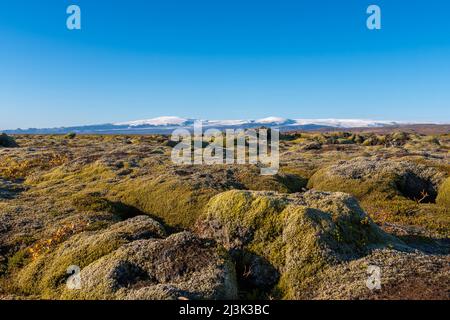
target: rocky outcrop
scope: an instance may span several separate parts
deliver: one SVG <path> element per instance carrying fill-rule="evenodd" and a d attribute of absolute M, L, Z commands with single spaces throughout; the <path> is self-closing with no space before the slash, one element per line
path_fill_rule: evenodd
<path fill-rule="evenodd" d="M 214 242 L 202 240 L 190 233 L 184 232 L 172 235 L 165 239 L 159 240 L 142 240 L 133 242 L 104 257 L 88 266 L 81 271 L 80 276 L 82 286 L 81 290 L 65 290 L 62 297 L 74 299 L 176 299 L 182 298 L 191 299 L 237 299 L 237 290 L 233 264 L 230 261 L 225 251 L 216 246 Z"/>
<path fill-rule="evenodd" d="M 414 200 L 423 202 L 434 202 L 436 198 L 438 188 L 444 179 L 446 175 L 431 167 L 422 165 L 408 161 L 396 161 L 368 158 L 357 158 L 346 161 L 341 161 L 335 164 L 320 170 L 313 175 L 309 181 L 308 187 L 326 191 L 338 191 L 347 192 L 360 198 L 372 194 L 377 193 L 386 196 L 400 196 Z"/>
<path fill-rule="evenodd" d="M 139 216 L 132 219 L 117 223 L 104 230 L 79 233 L 69 238 L 54 249 L 49 249 L 36 253 L 32 261 L 19 273 L 17 282 L 21 290 L 29 294 L 39 294 L 49 298 L 57 297 L 67 276 L 67 268 L 72 265 L 83 268 L 100 258 L 116 250 L 125 244 L 141 239 L 156 238 L 162 238 L 165 234 L 165 230 L 161 225 L 149 217 L 143 216 Z"/>
<path fill-rule="evenodd" d="M 0 147 L 10 148 L 14 148 L 19 146 L 18 145 L 15 140 L 11 137 L 5 134 L 6 133 L 1 133 L 3 134 L 0 134 Z"/>
<path fill-rule="evenodd" d="M 118 223 L 102 231 L 81 233 L 73 236 L 50 252 L 39 255 L 18 274 L 17 282 L 20 290 L 43 298 L 84 299 L 126 299 L 131 298 L 154 299 L 165 299 L 183 297 L 199 299 L 210 298 L 237 298 L 234 270 L 225 251 L 210 241 L 202 240 L 187 232 L 172 235 L 166 238 L 166 232 L 160 224 L 147 216 L 138 216 Z M 65 284 L 68 278 L 67 269 L 71 266 L 80 267 L 80 288 L 71 289 Z"/>
<path fill-rule="evenodd" d="M 385 233 L 373 223 L 360 207 L 354 198 L 344 193 L 331 193 L 310 191 L 302 194 L 283 195 L 271 192 L 228 191 L 211 199 L 204 214 L 197 224 L 197 232 L 204 237 L 215 239 L 226 247 L 244 272 L 243 277 L 256 289 L 260 283 L 276 285 L 273 294 L 278 293 L 281 297 L 292 299 L 308 298 L 312 287 L 318 285 L 315 281 L 325 270 L 340 263 L 360 258 L 375 248 L 386 247 L 403 247 L 401 242 Z"/>
<path fill-rule="evenodd" d="M 364 299 L 404 299 L 420 300 L 429 299 L 433 300 L 437 299 L 448 300 L 448 289 L 450 285 L 450 261 L 447 256 L 430 255 L 419 252 L 404 252 L 388 249 L 377 249 L 367 256 L 329 268 L 316 280 L 318 284 L 310 294 L 315 299 L 343 299 L 347 300 Z"/>

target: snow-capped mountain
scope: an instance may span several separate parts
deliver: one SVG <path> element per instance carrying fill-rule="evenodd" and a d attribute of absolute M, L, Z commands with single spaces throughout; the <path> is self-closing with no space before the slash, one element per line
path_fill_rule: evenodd
<path fill-rule="evenodd" d="M 140 120 L 125 122 L 117 123 L 114 125 L 121 126 L 128 126 L 132 127 L 139 126 L 146 126 L 144 125 L 153 126 L 180 126 L 187 125 L 189 121 L 188 119 L 172 116 L 162 116 L 164 117 L 151 118 L 153 119 Z"/>
<path fill-rule="evenodd" d="M 400 124 L 402 122 L 394 121 L 379 121 L 355 119 L 290 119 L 278 117 L 270 117 L 254 120 L 212 120 L 190 119 L 183 118 L 172 116 L 163 116 L 149 119 L 115 123 L 116 126 L 128 126 L 132 127 L 143 126 L 190 126 L 196 121 L 201 121 L 204 126 L 235 126 L 252 124 L 269 125 L 275 126 L 278 125 L 307 125 L 311 124 L 335 127 L 349 128 L 360 127 L 377 127 Z"/>
<path fill-rule="evenodd" d="M 352 119 L 290 119 L 278 117 L 270 117 L 254 120 L 212 120 L 188 119 L 172 116 L 167 116 L 148 119 L 116 123 L 113 125 L 120 126 L 138 127 L 149 126 L 155 127 L 158 126 L 164 127 L 181 126 L 189 126 L 193 125 L 195 121 L 200 121 L 203 126 L 218 126 L 218 127 L 233 126 L 298 126 L 313 125 L 331 127 L 345 128 L 368 127 L 380 127 L 388 125 L 395 125 L 400 124 L 400 122 L 390 121 L 381 121 Z"/>
<path fill-rule="evenodd" d="M 254 128 L 263 126 L 279 128 L 281 130 L 310 130 L 332 128 L 356 128 L 379 127 L 404 125 L 413 123 L 393 121 L 363 120 L 359 119 L 290 119 L 278 117 L 270 117 L 253 120 L 244 120 L 240 119 L 228 120 L 188 119 L 174 116 L 165 116 L 154 118 L 114 123 L 66 127 L 36 129 L 34 128 L 28 129 L 6 130 L 5 133 L 37 133 L 44 134 L 73 132 L 84 133 L 168 133 L 175 128 L 191 128 L 195 122 L 201 122 L 204 127 L 223 129 L 226 128 Z"/>

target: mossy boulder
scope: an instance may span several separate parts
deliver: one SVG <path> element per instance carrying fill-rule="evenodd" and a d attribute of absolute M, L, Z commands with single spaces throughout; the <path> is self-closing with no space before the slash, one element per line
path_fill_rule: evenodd
<path fill-rule="evenodd" d="M 348 193 L 358 198 L 366 212 L 379 223 L 390 222 L 417 226 L 426 233 L 438 237 L 447 237 L 450 233 L 450 225 L 449 206 L 445 204 L 445 187 L 442 183 L 447 175 L 444 170 L 410 161 L 406 161 L 387 159 L 365 158 L 356 158 L 351 160 L 340 161 L 336 164 L 319 169 L 309 180 L 308 187 L 324 191 L 339 191 Z M 439 191 L 439 201 L 437 199 Z"/>
<path fill-rule="evenodd" d="M 353 197 L 343 193 L 330 193 L 310 191 L 303 194 L 283 195 L 271 192 L 230 191 L 218 195 L 211 199 L 204 213 L 198 221 L 196 231 L 204 237 L 215 239 L 226 247 L 239 264 L 246 264 L 240 268 L 255 277 L 254 286 L 259 282 L 275 284 L 272 293 L 288 299 L 298 299 L 306 296 L 307 288 L 314 284 L 314 279 L 328 266 L 360 257 L 372 249 L 378 247 L 402 245 L 399 241 L 383 232 L 364 212 Z M 270 267 L 262 265 L 264 272 L 257 274 L 251 264 L 261 267 L 261 263 L 255 263 L 255 256 L 272 267 L 273 273 L 268 272 Z M 262 276 L 266 279 L 257 279 Z"/>
<path fill-rule="evenodd" d="M 301 147 L 302 152 L 303 151 L 316 150 L 320 150 L 322 148 L 322 144 L 316 141 L 315 141 L 308 143 Z"/>
<path fill-rule="evenodd" d="M 1 134 L 0 135 L 0 147 L 10 148 L 14 148 L 19 146 L 18 145 L 14 139 L 14 138 L 11 137 L 4 133 L 3 133 Z"/>
<path fill-rule="evenodd" d="M 43 298 L 57 298 L 65 286 L 65 282 L 67 278 L 67 267 L 74 265 L 83 268 L 104 256 L 116 250 L 125 244 L 139 239 L 158 238 L 162 238 L 166 233 L 162 225 L 147 216 L 137 216 L 137 217 L 121 222 L 115 224 L 105 230 L 94 232 L 84 232 L 73 236 L 49 252 L 44 252 L 35 257 L 30 263 L 21 270 L 17 276 L 17 282 L 18 290 L 26 294 L 32 294 L 41 296 Z"/>
<path fill-rule="evenodd" d="M 199 215 L 210 199 L 217 194 L 232 189 L 257 190 L 273 190 L 285 193 L 300 191 L 306 184 L 306 180 L 293 174 L 281 173 L 271 176 L 261 176 L 258 166 L 182 166 L 175 168 L 167 168 L 166 172 L 156 177 L 141 177 L 113 187 L 115 198 L 122 203 L 137 208 L 141 211 L 151 214 L 161 219 L 167 225 L 176 229 L 188 229 L 192 228 Z"/>
<path fill-rule="evenodd" d="M 289 172 L 279 172 L 274 175 L 261 175 L 260 168 L 253 166 L 248 166 L 246 167 L 236 168 L 233 175 L 238 183 L 243 186 L 237 189 L 257 191 L 276 191 L 282 193 L 292 193 L 301 191 L 307 184 L 307 180 L 300 176 Z"/>
<path fill-rule="evenodd" d="M 448 208 L 450 208 L 450 178 L 447 178 L 441 186 L 439 187 L 438 194 L 436 201 L 439 204 Z"/>
<path fill-rule="evenodd" d="M 405 132 L 395 132 L 391 134 L 388 134 L 385 138 L 383 142 L 384 142 L 386 146 L 402 146 L 406 144 L 410 139 L 410 134 L 409 134 Z"/>
<path fill-rule="evenodd" d="M 316 281 L 318 285 L 311 290 L 310 298 L 315 299 L 338 300 L 448 300 L 448 290 L 450 278 L 448 257 L 440 255 L 431 255 L 416 251 L 405 252 L 386 248 L 375 250 L 368 255 L 361 258 L 344 263 L 324 271 Z M 380 271 L 380 289 L 368 289 L 368 282 L 373 274 L 374 267 Z"/>
<path fill-rule="evenodd" d="M 65 135 L 66 140 L 67 139 L 72 139 L 76 138 L 76 133 L 72 132 L 68 133 Z"/>
<path fill-rule="evenodd" d="M 369 135 L 362 141 L 362 145 L 365 146 L 370 146 L 383 145 L 384 143 L 384 136 L 370 135 Z"/>
<path fill-rule="evenodd" d="M 155 240 L 139 240 L 124 246 L 84 268 L 80 273 L 81 285 L 81 290 L 70 290 L 66 288 L 61 297 L 68 299 L 142 299 L 146 300 L 163 299 L 237 299 L 237 291 L 234 268 L 225 250 L 219 247 L 212 241 L 202 240 L 188 232 L 183 232 L 172 235 L 165 239 Z"/>
<path fill-rule="evenodd" d="M 340 161 L 336 164 L 318 170 L 310 179 L 308 183 L 308 187 L 324 191 L 338 191 L 350 193 L 360 199 L 375 193 L 391 199 L 396 196 L 399 196 L 413 200 L 423 202 L 435 202 L 438 187 L 445 177 L 444 173 L 440 172 L 434 168 L 407 161 L 395 161 L 379 159 L 363 158 L 356 158 L 356 159 Z"/>

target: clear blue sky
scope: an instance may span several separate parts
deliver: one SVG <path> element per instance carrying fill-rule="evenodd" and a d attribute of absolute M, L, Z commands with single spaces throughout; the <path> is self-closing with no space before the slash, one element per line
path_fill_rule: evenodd
<path fill-rule="evenodd" d="M 356 118 L 450 122 L 450 0 L 328 0 L 272 0 L 161 0 L 157 1 L 131 0 L 0 0 L 0 128 L 48 127 L 132 120 L 167 115 L 213 119 L 258 118 L 272 115 L 295 118 Z M 382 10 L 382 31 L 369 31 L 366 27 L 366 9 L 369 4 L 378 4 Z M 69 31 L 66 27 L 66 7 L 71 4 L 80 5 L 82 12 L 82 31 Z"/>

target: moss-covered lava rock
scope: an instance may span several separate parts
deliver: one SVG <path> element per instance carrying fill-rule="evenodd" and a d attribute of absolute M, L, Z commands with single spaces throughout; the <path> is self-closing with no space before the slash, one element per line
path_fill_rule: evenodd
<path fill-rule="evenodd" d="M 15 138 L 13 138 L 9 136 L 4 133 L 0 134 L 0 147 L 10 148 L 14 148 L 19 146 L 18 145 L 14 139 Z"/>
<path fill-rule="evenodd" d="M 54 249 L 41 252 L 33 257 L 33 260 L 18 273 L 16 282 L 19 290 L 27 294 L 39 295 L 44 298 L 58 298 L 61 291 L 65 286 L 65 282 L 67 278 L 67 268 L 73 265 L 83 268 L 104 256 L 114 251 L 127 243 L 141 239 L 156 238 L 162 238 L 166 233 L 163 227 L 157 222 L 146 216 L 139 216 L 134 218 L 117 223 L 106 229 L 101 231 L 84 232 L 73 236 L 59 245 Z"/>
<path fill-rule="evenodd" d="M 411 161 L 359 157 L 351 160 L 345 160 L 318 170 L 309 180 L 308 187 L 324 191 L 338 191 L 348 193 L 356 197 L 361 201 L 361 205 L 377 223 L 391 222 L 418 226 L 423 229 L 425 233 L 437 237 L 448 237 L 450 233 L 450 206 L 445 204 L 446 192 L 446 184 L 443 183 L 447 174 L 444 165 L 438 167 L 418 163 Z"/>
<path fill-rule="evenodd" d="M 274 273 L 261 273 L 255 277 L 266 277 L 265 283 L 277 284 L 271 294 L 277 294 L 284 298 L 295 299 L 304 297 L 308 291 L 306 288 L 313 285 L 316 277 L 329 266 L 360 257 L 375 248 L 390 246 L 402 246 L 401 242 L 385 233 L 373 223 L 360 207 L 354 198 L 346 194 L 309 191 L 303 194 L 283 195 L 271 192 L 230 191 L 218 195 L 211 199 L 203 215 L 198 222 L 196 231 L 204 237 L 216 239 L 228 249 L 239 264 L 248 264 L 242 268 L 248 274 L 255 272 L 250 265 L 262 265 L 253 260 L 257 257 L 273 267 Z M 264 270 L 270 270 L 265 266 Z"/>
<path fill-rule="evenodd" d="M 362 198 L 376 192 L 383 194 L 387 197 L 402 196 L 414 200 L 425 202 L 434 202 L 436 198 L 438 187 L 446 175 L 433 168 L 408 161 L 391 161 L 379 159 L 363 158 L 357 158 L 347 161 L 340 161 L 333 165 L 324 168 L 315 173 L 309 181 L 308 187 L 325 191 L 339 191 L 349 193 L 359 198 Z"/>
<path fill-rule="evenodd" d="M 36 257 L 16 275 L 17 291 L 26 294 L 48 299 L 175 299 L 179 298 L 200 299 L 233 299 L 237 297 L 237 290 L 234 267 L 226 251 L 213 241 L 203 240 L 187 232 L 179 233 L 167 237 L 164 228 L 157 222 L 146 216 L 137 217 L 117 223 L 100 232 L 84 232 L 73 236 L 50 252 L 45 252 Z M 79 287 L 75 288 L 66 285 L 69 277 L 68 270 L 72 266 L 79 268 Z"/>
<path fill-rule="evenodd" d="M 65 290 L 62 297 L 73 299 L 163 299 L 235 299 L 237 295 L 237 290 L 234 267 L 225 250 L 217 245 L 212 241 L 202 240 L 188 232 L 184 232 L 171 235 L 167 239 L 152 240 L 139 240 L 124 246 L 84 268 L 80 273 L 81 285 L 81 290 Z"/>

